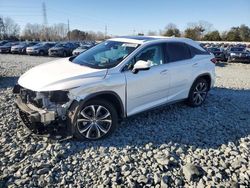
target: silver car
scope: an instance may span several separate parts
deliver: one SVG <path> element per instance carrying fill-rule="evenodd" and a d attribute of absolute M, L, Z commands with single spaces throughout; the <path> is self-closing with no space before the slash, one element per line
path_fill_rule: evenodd
<path fill-rule="evenodd" d="M 21 42 L 17 45 L 15 45 L 11 47 L 11 53 L 21 54 L 25 54 L 26 52 L 26 48 L 32 46 L 36 45 L 38 43 L 36 42 Z"/>
<path fill-rule="evenodd" d="M 41 56 L 48 55 L 48 50 L 56 44 L 57 43 L 49 42 L 42 42 L 37 44 L 33 46 L 31 46 L 26 48 L 26 53 L 29 55 L 39 55 Z"/>
<path fill-rule="evenodd" d="M 93 47 L 93 45 L 87 44 L 80 46 L 74 50 L 73 49 L 73 53 L 72 51 L 73 56 L 76 56 L 85 51 L 88 49 L 91 49 L 89 48 Z"/>

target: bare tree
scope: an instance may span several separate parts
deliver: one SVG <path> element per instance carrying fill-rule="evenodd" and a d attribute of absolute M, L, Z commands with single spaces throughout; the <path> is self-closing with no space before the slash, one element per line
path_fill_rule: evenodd
<path fill-rule="evenodd" d="M 152 36 L 157 36 L 157 32 L 155 31 L 148 31 L 147 35 Z"/>
<path fill-rule="evenodd" d="M 60 24 L 55 24 L 54 27 L 57 32 L 57 34 L 60 38 L 61 39 L 65 38 L 67 36 L 68 28 L 67 30 L 67 25 L 63 23 L 58 23 Z"/>
<path fill-rule="evenodd" d="M 206 21 L 202 21 L 202 20 L 200 21 L 196 23 L 197 22 L 188 23 L 188 28 L 185 30 L 188 31 L 190 30 L 196 33 L 194 34 L 196 39 L 197 40 L 201 40 L 199 39 L 203 38 L 203 36 L 210 32 L 211 32 L 212 26 L 212 24 Z"/>
<path fill-rule="evenodd" d="M 32 24 L 28 23 L 23 30 L 22 37 L 23 39 L 32 40 L 40 40 L 44 41 L 49 40 L 53 40 L 57 41 L 60 40 L 64 40 L 67 36 L 67 28 L 66 24 L 61 23 L 57 24 L 52 25 L 54 26 L 44 27 L 43 25 L 37 24 Z"/>
<path fill-rule="evenodd" d="M 16 22 L 15 24 L 14 20 L 9 17 L 4 17 L 6 18 L 1 19 L 1 28 L 2 26 L 1 30 L 3 37 L 1 38 L 17 38 L 19 35 L 20 31 L 20 27 Z"/>
<path fill-rule="evenodd" d="M 3 19 L 4 18 L 0 17 L 0 39 L 3 39 L 4 38 L 5 30 Z"/>
<path fill-rule="evenodd" d="M 40 40 L 42 31 L 42 25 L 36 24 L 32 24 L 28 23 L 23 30 L 22 36 L 24 39 L 31 40 Z"/>

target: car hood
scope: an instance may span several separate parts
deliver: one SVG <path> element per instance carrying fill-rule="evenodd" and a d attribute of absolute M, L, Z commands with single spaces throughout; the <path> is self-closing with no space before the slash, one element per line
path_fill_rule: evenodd
<path fill-rule="evenodd" d="M 22 48 L 26 46 L 24 45 L 14 45 L 16 46 L 12 46 L 12 48 Z"/>
<path fill-rule="evenodd" d="M 66 48 L 63 47 L 54 47 L 50 48 L 50 50 L 61 50 Z"/>
<path fill-rule="evenodd" d="M 67 58 L 63 58 L 61 59 L 39 65 L 31 69 L 22 75 L 18 80 L 18 84 L 25 88 L 35 91 L 48 91 L 63 90 L 67 90 L 73 88 L 78 87 L 90 81 L 98 81 L 104 78 L 105 74 L 106 76 L 107 69 L 95 69 L 80 65 L 73 63 Z"/>
<path fill-rule="evenodd" d="M 30 46 L 32 47 L 28 47 L 25 49 L 31 50 L 35 50 L 40 48 L 42 47 L 38 47 Z"/>
<path fill-rule="evenodd" d="M 11 46 L 0 46 L 0 48 L 4 49 L 7 48 L 11 48 Z"/>
<path fill-rule="evenodd" d="M 76 49 L 72 52 L 82 52 L 86 51 L 86 49 Z"/>

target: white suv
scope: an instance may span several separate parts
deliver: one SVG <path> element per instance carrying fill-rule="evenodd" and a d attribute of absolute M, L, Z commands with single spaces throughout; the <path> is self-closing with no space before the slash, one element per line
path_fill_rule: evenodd
<path fill-rule="evenodd" d="M 19 78 L 18 83 L 14 88 L 13 92 L 17 94 L 16 103 L 20 113 L 20 116 L 25 125 L 35 133 L 41 134 L 53 127 L 52 131 L 56 128 L 70 136 L 75 136 L 80 139 L 98 139 L 108 135 L 113 131 L 120 120 L 127 117 L 138 113 L 161 105 L 183 100 L 187 101 L 190 106 L 199 106 L 205 101 L 208 91 L 214 85 L 215 71 L 215 57 L 201 47 L 198 43 L 186 38 L 142 37 L 137 37 L 123 37 L 110 39 L 94 47 L 75 57 L 65 58 L 57 60 L 34 67 Z"/>

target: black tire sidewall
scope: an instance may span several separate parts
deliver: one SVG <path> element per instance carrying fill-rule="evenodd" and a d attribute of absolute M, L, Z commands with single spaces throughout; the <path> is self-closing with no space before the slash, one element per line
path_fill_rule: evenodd
<path fill-rule="evenodd" d="M 39 54 L 40 56 L 44 56 L 45 52 L 44 54 L 44 51 L 40 51 Z"/>
<path fill-rule="evenodd" d="M 209 87 L 207 80 L 203 78 L 198 78 L 193 84 L 190 90 L 188 98 L 188 104 L 193 107 L 197 107 L 202 105 L 206 99 Z M 202 103 L 198 105 L 194 103 L 193 98 L 193 94 L 196 87 L 200 82 L 202 82 L 206 84 L 207 86 L 207 92 L 205 98 Z"/>
<path fill-rule="evenodd" d="M 77 139 L 82 140 L 98 140 L 109 136 L 114 131 L 117 126 L 118 122 L 118 117 L 117 112 L 115 108 L 110 102 L 103 100 L 92 100 L 85 102 L 81 102 L 75 110 L 74 114 L 72 118 L 72 124 L 74 131 L 74 135 Z M 100 105 L 104 107 L 109 111 L 111 115 L 112 123 L 110 128 L 108 132 L 108 133 L 97 139 L 89 139 L 80 134 L 80 133 L 77 127 L 77 121 L 80 111 L 85 107 L 89 105 Z"/>
<path fill-rule="evenodd" d="M 67 57 L 67 54 L 65 50 L 63 53 L 63 57 Z"/>

